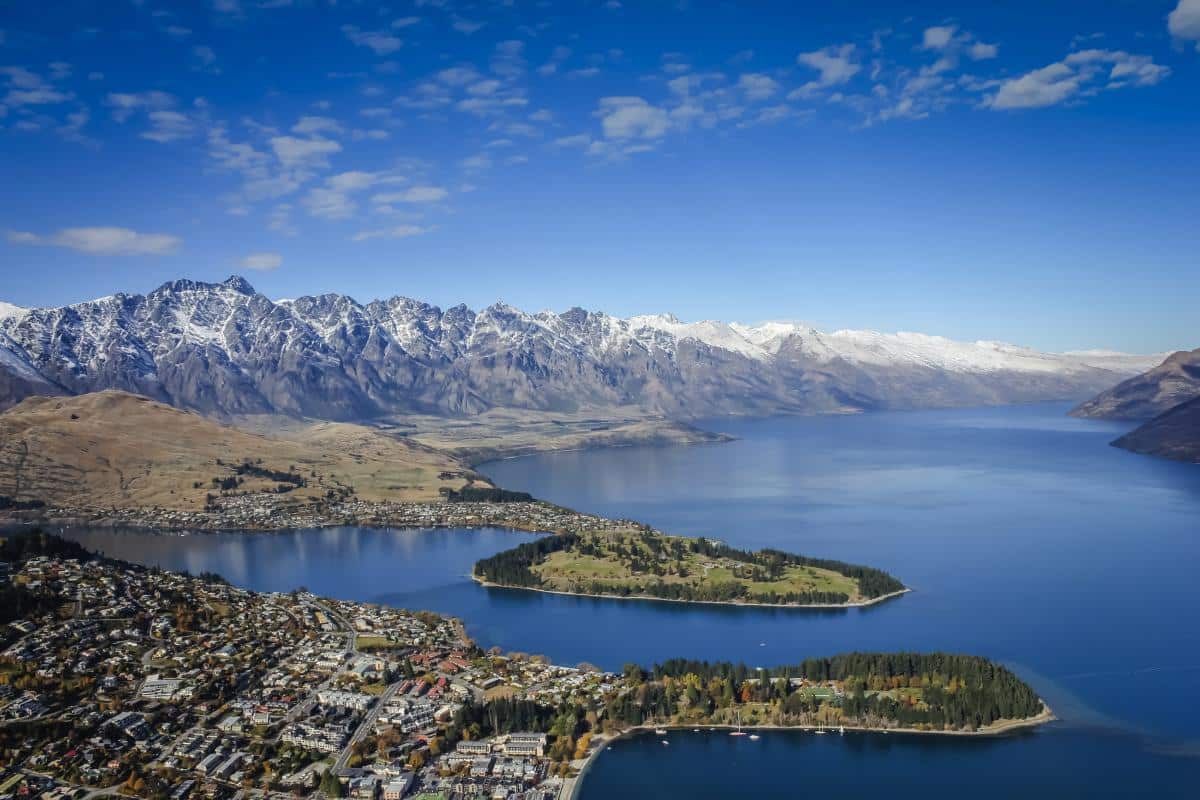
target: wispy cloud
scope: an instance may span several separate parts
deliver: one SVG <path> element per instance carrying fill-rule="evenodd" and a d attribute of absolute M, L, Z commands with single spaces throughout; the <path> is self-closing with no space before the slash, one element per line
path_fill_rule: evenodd
<path fill-rule="evenodd" d="M 128 228 L 102 226 L 90 227 L 65 228 L 46 236 L 20 231 L 8 231 L 7 240 L 14 244 L 56 246 L 94 255 L 128 256 L 167 255 L 175 252 L 181 244 L 181 239 L 167 234 L 141 233 Z"/>
<path fill-rule="evenodd" d="M 398 239 L 408 238 L 428 234 L 433 229 L 413 224 L 403 224 L 394 227 L 363 231 L 353 235 L 352 240 L 358 242 L 379 238 Z"/>
<path fill-rule="evenodd" d="M 828 88 L 845 84 L 863 69 L 856 58 L 856 49 L 854 44 L 843 44 L 809 52 L 801 53 L 796 57 L 797 63 L 815 70 L 819 73 L 817 78 L 806 83 L 792 94 L 802 97 L 808 97 Z"/>
<path fill-rule="evenodd" d="M 353 25 L 343 25 L 342 30 L 343 34 L 355 45 L 368 48 L 378 55 L 387 55 L 395 52 L 403 46 L 402 39 L 386 31 L 364 31 Z"/>
<path fill-rule="evenodd" d="M 271 271 L 276 269 L 282 265 L 283 259 L 280 254 L 271 252 L 259 252 L 249 254 L 240 260 L 239 264 L 242 268 L 257 271 Z"/>
<path fill-rule="evenodd" d="M 1000 82 L 998 88 L 983 101 L 985 107 L 998 111 L 1020 109 L 1043 108 L 1093 94 L 1105 89 L 1152 86 L 1169 76 L 1170 68 L 1156 63 L 1148 56 L 1134 55 L 1121 51 L 1091 49 L 1072 53 L 1060 61 L 1032 71 L 1018 77 Z"/>

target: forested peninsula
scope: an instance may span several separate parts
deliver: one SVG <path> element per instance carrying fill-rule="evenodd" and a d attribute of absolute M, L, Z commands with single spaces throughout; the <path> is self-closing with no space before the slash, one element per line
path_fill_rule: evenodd
<path fill-rule="evenodd" d="M 620 725 L 743 725 L 751 727 L 842 727 L 949 732 L 995 732 L 1015 725 L 1049 721 L 1053 716 L 1034 690 L 1010 670 L 985 658 L 968 655 L 902 652 L 898 653 L 853 653 L 807 660 L 795 665 L 764 669 L 726 662 L 672 660 L 647 670 L 629 664 L 623 674 L 631 690 L 614 698 L 605 709 L 609 718 Z"/>
<path fill-rule="evenodd" d="M 484 584 L 562 593 L 623 598 L 649 598 L 675 601 L 788 606 L 865 606 L 907 592 L 903 583 L 882 570 L 833 560 L 812 558 L 771 549 L 755 551 L 740 550 L 711 539 L 670 536 L 644 526 L 634 529 L 577 532 L 546 536 L 477 562 L 472 577 Z"/>

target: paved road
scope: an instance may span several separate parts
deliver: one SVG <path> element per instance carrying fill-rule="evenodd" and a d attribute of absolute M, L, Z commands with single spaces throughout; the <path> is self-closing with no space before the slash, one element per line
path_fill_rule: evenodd
<path fill-rule="evenodd" d="M 402 682 L 397 682 L 388 686 L 368 713 L 345 746 L 332 767 L 336 773 L 344 769 L 352 753 L 353 745 L 367 735 L 373 727 L 382 710 L 389 700 L 393 697 Z"/>

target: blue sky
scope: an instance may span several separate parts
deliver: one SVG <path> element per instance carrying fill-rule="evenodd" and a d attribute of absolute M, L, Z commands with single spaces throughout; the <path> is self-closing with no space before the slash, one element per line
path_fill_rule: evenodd
<path fill-rule="evenodd" d="M 500 299 L 531 310 L 579 305 L 620 315 L 670 311 L 685 319 L 799 319 L 830 329 L 915 330 L 966 339 L 1000 339 L 1052 350 L 1104 347 L 1147 352 L 1200 345 L 1200 0 L 1081 2 L 925 2 L 900 10 L 897 3 L 512 2 L 256 0 L 64 2 L 5 2 L 0 16 L 0 299 L 23 305 L 58 304 L 121 291 L 146 291 L 175 276 L 217 280 L 238 272 L 275 298 L 335 290 L 366 300 L 397 294 L 478 308 Z"/>

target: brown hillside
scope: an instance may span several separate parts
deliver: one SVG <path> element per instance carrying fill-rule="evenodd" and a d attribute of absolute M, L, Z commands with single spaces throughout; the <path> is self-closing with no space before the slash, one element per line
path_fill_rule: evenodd
<path fill-rule="evenodd" d="M 311 498 L 353 489 L 354 497 L 365 500 L 437 500 L 440 487 L 461 488 L 466 482 L 464 465 L 441 452 L 355 424 L 323 423 L 292 428 L 286 438 L 269 437 L 236 429 L 140 396 L 113 390 L 71 397 L 33 397 L 0 414 L 0 495 L 20 501 L 40 500 L 50 505 L 130 508 L 150 506 L 191 510 L 203 509 L 208 494 L 222 492 L 213 481 L 238 482 L 224 491 L 235 493 L 285 490 L 287 501 L 306 502 Z M 303 479 L 304 486 L 296 486 L 299 480 L 266 473 L 289 474 Z"/>

